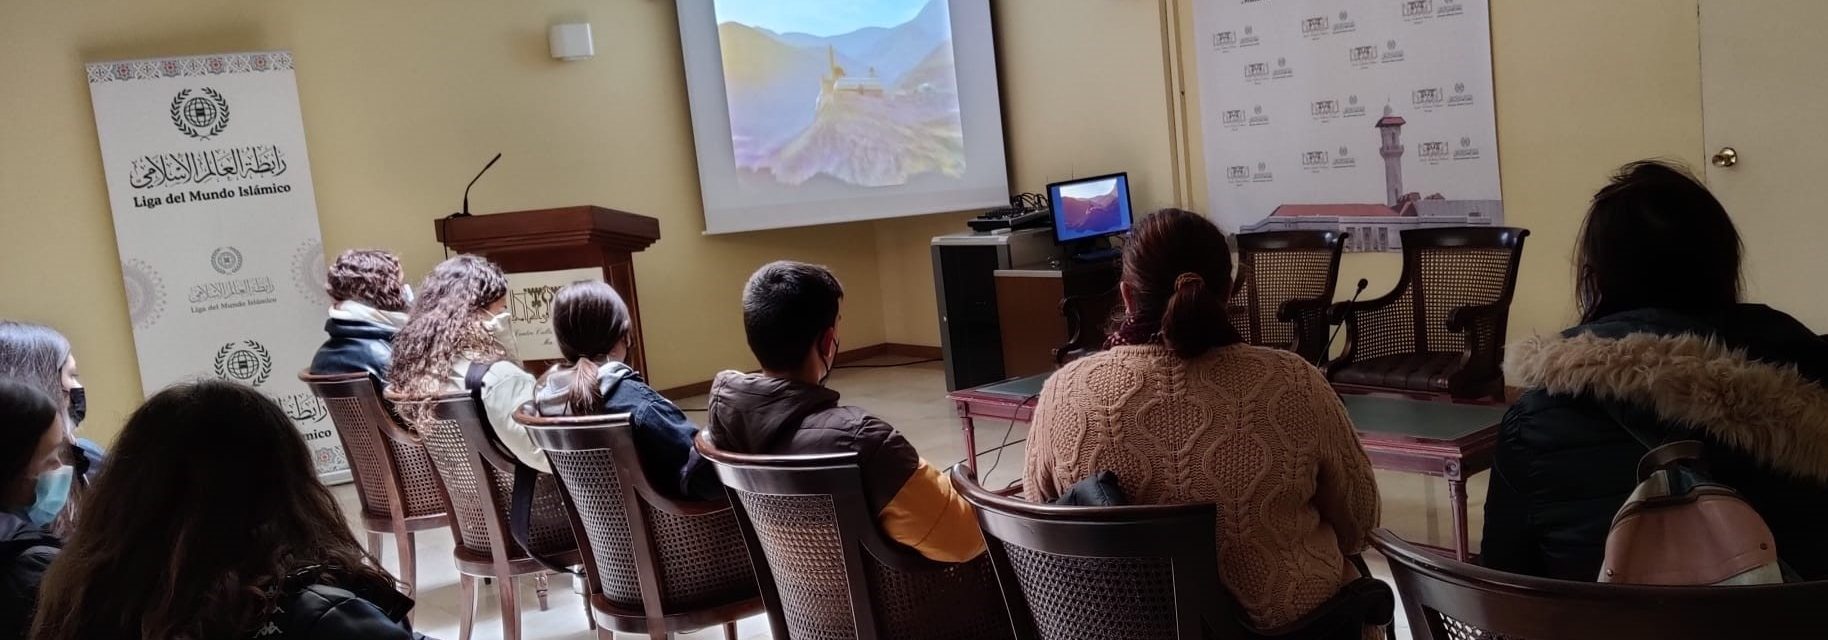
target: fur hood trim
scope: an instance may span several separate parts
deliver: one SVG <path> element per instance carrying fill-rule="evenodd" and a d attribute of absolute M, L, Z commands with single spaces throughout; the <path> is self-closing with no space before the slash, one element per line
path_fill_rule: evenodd
<path fill-rule="evenodd" d="M 1802 376 L 1794 366 L 1757 361 L 1718 341 L 1691 334 L 1671 335 L 1636 333 L 1620 338 L 1604 338 L 1587 333 L 1570 336 L 1535 337 L 1507 347 L 1503 366 L 1508 380 L 1559 395 L 1590 394 L 1601 400 L 1630 402 L 1651 410 L 1662 419 L 1697 429 L 1786 472 L 1820 481 L 1828 481 L 1828 389 Z"/>

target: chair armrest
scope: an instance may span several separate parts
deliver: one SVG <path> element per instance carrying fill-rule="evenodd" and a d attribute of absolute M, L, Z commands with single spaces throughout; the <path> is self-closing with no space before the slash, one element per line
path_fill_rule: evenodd
<path fill-rule="evenodd" d="M 1509 305 L 1504 303 L 1496 303 L 1480 305 L 1467 305 L 1450 310 L 1446 320 L 1446 329 L 1458 333 L 1464 333 L 1470 329 L 1476 324 L 1500 320 L 1508 311 Z"/>
<path fill-rule="evenodd" d="M 1328 314 L 1333 306 L 1329 301 L 1317 298 L 1309 299 L 1295 299 L 1284 302 L 1278 309 L 1277 320 L 1281 322 L 1292 322 L 1305 313 L 1315 313 Z"/>

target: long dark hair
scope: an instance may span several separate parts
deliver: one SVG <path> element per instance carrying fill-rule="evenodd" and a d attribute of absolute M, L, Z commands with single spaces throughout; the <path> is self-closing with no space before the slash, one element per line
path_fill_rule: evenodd
<path fill-rule="evenodd" d="M 1138 224 L 1124 247 L 1122 282 L 1128 288 L 1131 307 L 1111 339 L 1112 344 L 1163 344 L 1183 358 L 1193 358 L 1219 347 L 1243 341 L 1226 316 L 1225 302 L 1232 275 L 1230 251 L 1223 233 L 1204 216 L 1180 209 L 1165 209 L 1147 216 Z"/>
<path fill-rule="evenodd" d="M 242 638 L 258 629 L 273 611 L 282 581 L 295 572 L 316 566 L 311 578 L 360 593 L 396 588 L 392 577 L 373 565 L 354 537 L 334 497 L 318 480 L 305 442 L 278 405 L 257 391 L 225 381 L 176 384 L 152 397 L 129 417 L 68 544 L 51 568 L 42 586 L 34 639 L 51 640 L 102 638 Z"/>
<path fill-rule="evenodd" d="M 585 282 L 568 285 L 559 291 L 552 305 L 552 328 L 561 353 L 566 360 L 575 363 L 566 398 L 567 407 L 572 415 L 588 415 L 596 412 L 602 399 L 598 382 L 599 362 L 605 359 L 627 338 L 632 322 L 626 305 L 614 288 L 603 282 Z"/>
<path fill-rule="evenodd" d="M 1625 164 L 1593 198 L 1576 247 L 1576 290 L 1583 323 L 1616 313 L 1641 308 L 1659 308 L 1700 313 L 1739 302 L 1742 288 L 1740 237 L 1723 205 L 1690 173 L 1678 165 L 1656 159 Z"/>
<path fill-rule="evenodd" d="M 33 493 L 33 481 L 41 470 L 37 465 L 42 461 L 37 459 L 39 445 L 58 417 L 60 410 L 55 401 L 36 386 L 20 381 L 0 378 L 0 499 L 0 506 L 9 509 L 30 506 Z"/>

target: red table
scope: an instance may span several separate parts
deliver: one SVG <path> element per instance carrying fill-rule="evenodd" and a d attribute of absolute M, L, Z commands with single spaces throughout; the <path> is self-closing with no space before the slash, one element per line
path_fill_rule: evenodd
<path fill-rule="evenodd" d="M 1498 427 L 1507 408 L 1501 405 L 1443 403 L 1400 397 L 1369 395 L 1345 395 L 1341 396 L 1373 468 L 1441 477 L 1448 482 L 1455 536 L 1453 555 L 1463 562 L 1470 558 L 1465 478 L 1491 467 L 1496 446 Z M 975 422 L 989 419 L 998 423 L 1031 422 L 1036 397 L 1047 375 L 1041 374 L 953 392 L 947 396 L 955 405 L 965 439 L 966 459 L 976 468 Z"/>

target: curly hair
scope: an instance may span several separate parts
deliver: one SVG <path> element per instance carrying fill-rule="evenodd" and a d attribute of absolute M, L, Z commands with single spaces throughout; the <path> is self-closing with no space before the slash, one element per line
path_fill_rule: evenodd
<path fill-rule="evenodd" d="M 407 306 L 403 273 L 398 258 L 389 252 L 377 250 L 347 250 L 328 269 L 326 293 L 336 302 L 354 301 L 385 311 L 405 311 Z"/>
<path fill-rule="evenodd" d="M 33 637 L 50 640 L 102 638 L 247 638 L 270 619 L 290 577 L 296 576 L 366 594 L 397 589 L 397 582 L 359 546 L 335 498 L 318 479 L 307 444 L 279 406 L 254 389 L 229 382 L 214 380 L 174 385 L 152 397 L 129 417 L 72 536 L 44 579 Z"/>
<path fill-rule="evenodd" d="M 460 255 L 442 262 L 427 275 L 410 312 L 408 322 L 393 339 L 393 357 L 389 372 L 389 395 L 408 422 L 418 422 L 428 417 L 429 405 L 415 400 L 430 400 L 443 392 L 453 364 L 462 359 L 481 361 L 513 360 L 507 349 L 481 324 L 487 319 L 486 308 L 507 296 L 506 276 L 495 263 L 474 255 Z"/>

